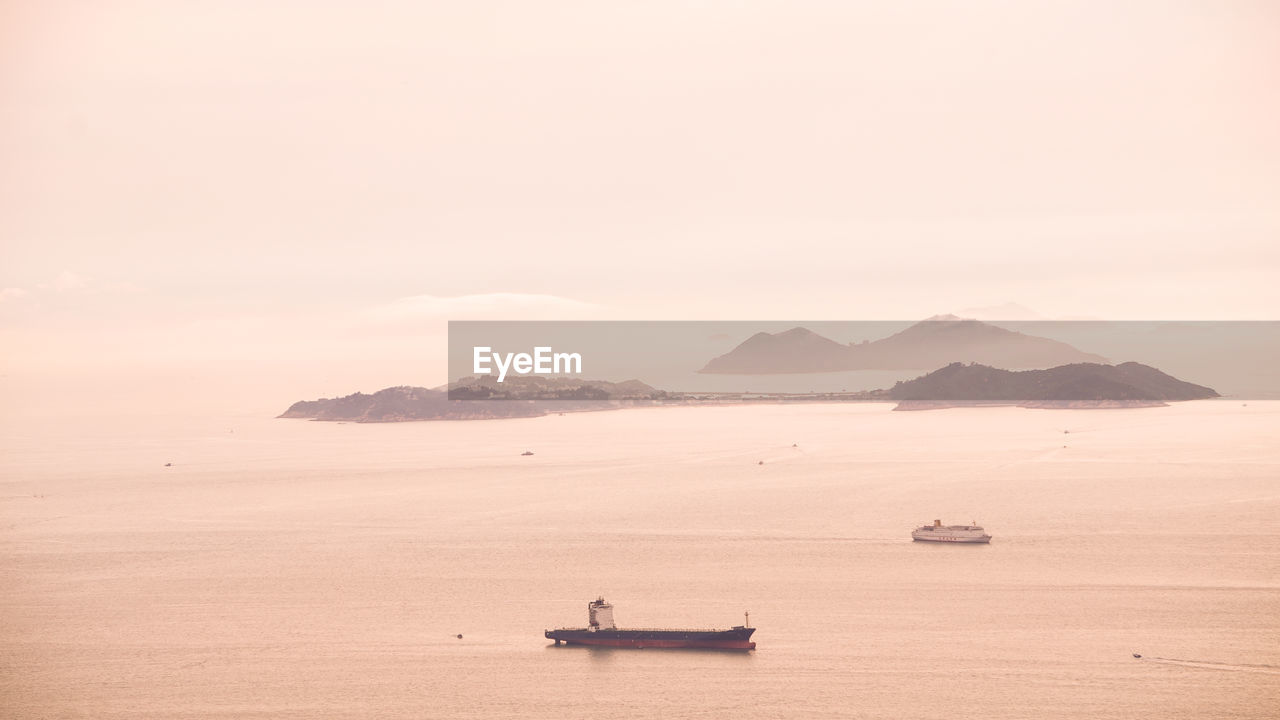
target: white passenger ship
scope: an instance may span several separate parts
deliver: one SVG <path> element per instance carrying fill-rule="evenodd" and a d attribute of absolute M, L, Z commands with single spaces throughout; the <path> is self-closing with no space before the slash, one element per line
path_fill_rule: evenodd
<path fill-rule="evenodd" d="M 927 525 L 919 527 L 912 532 L 912 540 L 921 541 L 959 543 L 989 543 L 992 535 L 986 534 L 982 526 L 972 525 L 959 525 L 943 526 L 940 520 L 935 520 L 933 525 Z"/>

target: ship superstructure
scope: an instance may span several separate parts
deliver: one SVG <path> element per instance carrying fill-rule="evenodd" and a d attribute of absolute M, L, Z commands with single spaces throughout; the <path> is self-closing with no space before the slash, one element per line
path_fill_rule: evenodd
<path fill-rule="evenodd" d="M 971 525 L 957 525 L 943 526 L 940 520 L 935 520 L 933 525 L 924 525 L 912 531 L 912 539 L 918 541 L 961 543 L 989 543 L 992 537 L 985 532 L 984 528 L 975 524 Z"/>

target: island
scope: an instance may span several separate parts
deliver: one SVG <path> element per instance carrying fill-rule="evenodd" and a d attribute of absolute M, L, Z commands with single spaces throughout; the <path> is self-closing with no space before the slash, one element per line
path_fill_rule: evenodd
<path fill-rule="evenodd" d="M 626 406 L 651 404 L 666 398 L 667 394 L 636 380 L 617 383 L 561 377 L 513 377 L 500 384 L 494 376 L 466 377 L 455 383 L 432 389 L 408 386 L 389 387 L 372 394 L 356 393 L 338 398 L 296 402 L 278 417 L 367 423 L 427 420 L 469 420 L 534 417 L 554 412 L 574 412 L 615 409 Z"/>
<path fill-rule="evenodd" d="M 963 405 L 1016 405 L 1024 407 L 1063 408 L 1136 407 L 1164 406 L 1168 402 L 1220 397 L 1213 389 L 1177 379 L 1155 368 L 1134 362 L 1113 365 L 1094 363 L 1076 363 L 1043 370 L 1010 371 L 979 364 L 966 364 L 957 362 L 912 380 L 898 383 L 886 392 L 889 398 L 900 402 L 896 410 L 930 409 Z"/>

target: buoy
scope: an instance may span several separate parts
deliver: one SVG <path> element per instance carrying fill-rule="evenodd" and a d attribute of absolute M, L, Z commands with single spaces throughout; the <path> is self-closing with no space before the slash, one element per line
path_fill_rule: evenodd
<path fill-rule="evenodd" d="M 463 635 L 461 634 L 457 634 L 457 639 L 462 639 L 463 637 Z"/>
<path fill-rule="evenodd" d="M 758 465 L 764 465 L 764 461 L 762 460 L 761 459 L 758 463 Z"/>

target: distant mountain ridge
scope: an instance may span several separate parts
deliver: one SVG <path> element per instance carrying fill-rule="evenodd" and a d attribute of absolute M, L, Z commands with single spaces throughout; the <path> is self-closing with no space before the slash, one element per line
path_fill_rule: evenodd
<path fill-rule="evenodd" d="M 889 337 L 860 344 L 843 345 L 800 326 L 777 334 L 757 333 L 727 353 L 714 358 L 697 372 L 712 374 L 776 374 L 876 370 L 895 370 L 936 368 L 955 362 L 975 363 L 1010 369 L 1046 368 L 1075 363 L 1107 363 L 1107 358 L 1081 351 L 1066 343 L 1009 330 L 983 322 L 948 316 L 936 316 L 915 324 Z"/>
<path fill-rule="evenodd" d="M 830 372 L 850 369 L 850 348 L 802 327 L 796 327 L 789 330 L 774 334 L 759 332 L 744 341 L 727 354 L 713 358 L 699 373 L 753 374 Z"/>

